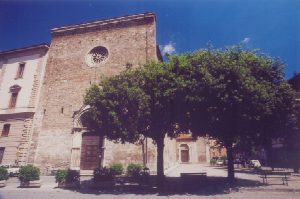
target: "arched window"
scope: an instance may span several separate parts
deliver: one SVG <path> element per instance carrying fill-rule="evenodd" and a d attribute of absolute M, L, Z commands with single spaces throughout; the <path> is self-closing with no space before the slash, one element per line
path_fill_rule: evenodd
<path fill-rule="evenodd" d="M 17 100 L 18 94 L 21 89 L 21 87 L 17 85 L 15 85 L 11 87 L 10 86 L 10 90 L 11 96 L 9 104 L 9 108 L 15 108 Z"/>

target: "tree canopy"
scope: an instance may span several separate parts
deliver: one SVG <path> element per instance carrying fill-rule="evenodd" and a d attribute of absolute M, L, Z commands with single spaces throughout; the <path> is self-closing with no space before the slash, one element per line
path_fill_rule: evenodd
<path fill-rule="evenodd" d="M 208 135 L 215 138 L 227 148 L 228 158 L 228 177 L 231 182 L 234 178 L 233 159 L 232 148 L 234 143 L 244 139 L 256 141 L 267 140 L 285 132 L 293 118 L 292 113 L 294 97 L 294 92 L 284 79 L 283 69 L 284 65 L 279 61 L 253 51 L 245 51 L 237 47 L 224 50 L 203 49 L 196 52 L 173 56 L 168 56 L 168 63 L 155 62 L 147 63 L 144 67 L 133 69 L 128 69 L 116 76 L 107 78 L 98 85 L 93 85 L 87 92 L 84 101 L 86 105 L 90 105 L 90 110 L 85 116 L 86 126 L 93 131 L 105 134 L 109 140 L 136 142 L 141 134 L 151 138 L 157 143 L 157 163 L 158 179 L 162 183 L 163 173 L 163 161 L 164 139 L 166 134 L 173 137 L 182 131 L 191 131 L 195 137 L 199 136 Z"/>
<path fill-rule="evenodd" d="M 289 134 L 287 135 L 285 140 L 288 147 L 289 157 L 290 162 L 294 169 L 294 172 L 299 172 L 300 164 L 300 144 L 299 146 L 300 140 L 300 73 L 295 73 L 292 78 L 287 81 L 296 92 L 297 96 L 296 97 L 295 105 L 293 114 L 295 115 L 296 121 L 294 126 L 293 124 L 293 130 L 289 131 Z"/>
<path fill-rule="evenodd" d="M 207 134 L 219 140 L 226 147 L 228 155 L 228 178 L 232 181 L 234 177 L 232 148 L 234 143 L 243 140 L 254 140 L 256 143 L 262 140 L 270 140 L 287 131 L 289 126 L 293 120 L 292 110 L 295 96 L 293 91 L 284 79 L 283 69 L 284 65 L 279 61 L 252 51 L 244 51 L 237 47 L 224 50 L 201 50 L 197 52 L 179 56 L 170 57 L 170 64 L 176 65 L 179 71 L 178 78 L 185 79 L 185 97 L 183 104 L 187 105 L 185 110 L 188 114 L 190 127 L 194 136 Z"/>
<path fill-rule="evenodd" d="M 172 75 L 162 62 L 151 62 L 141 68 L 133 69 L 128 69 L 113 77 L 107 78 L 98 85 L 94 85 L 87 91 L 84 102 L 85 104 L 90 106 L 90 111 L 87 112 L 82 119 L 85 126 L 92 131 L 101 133 L 111 140 L 123 142 L 127 141 L 132 143 L 137 141 L 141 135 L 151 138 L 156 142 L 157 148 L 157 161 L 158 183 L 163 183 L 164 171 L 163 162 L 164 139 L 167 133 L 171 138 L 177 134 L 175 122 L 177 114 L 175 113 L 176 109 L 176 105 L 174 102 L 177 86 Z"/>
<path fill-rule="evenodd" d="M 137 74 L 136 76 L 137 71 L 125 71 L 119 75 L 109 78 L 104 79 L 99 85 L 94 84 L 87 90 L 83 103 L 90 106 L 89 111 L 86 112 L 81 119 L 84 125 L 91 131 L 96 132 L 101 134 L 110 140 L 123 143 L 127 141 L 133 143 L 139 140 L 141 134 L 147 134 L 149 130 L 149 105 L 148 107 L 149 98 L 145 94 L 143 90 L 139 87 L 141 80 Z"/>

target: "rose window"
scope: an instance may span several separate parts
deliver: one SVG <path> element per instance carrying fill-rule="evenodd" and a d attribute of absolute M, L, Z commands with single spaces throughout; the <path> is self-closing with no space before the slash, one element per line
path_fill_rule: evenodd
<path fill-rule="evenodd" d="M 107 59 L 108 55 L 108 51 L 105 47 L 99 46 L 94 48 L 88 53 L 87 57 L 87 61 L 90 66 L 95 66 L 101 63 L 105 60 Z"/>

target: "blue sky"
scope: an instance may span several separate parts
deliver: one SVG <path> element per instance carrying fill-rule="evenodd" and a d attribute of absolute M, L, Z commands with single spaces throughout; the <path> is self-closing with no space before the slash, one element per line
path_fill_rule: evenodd
<path fill-rule="evenodd" d="M 162 51 L 176 53 L 181 53 L 194 51 L 198 49 L 206 47 L 208 42 L 212 43 L 214 47 L 221 48 L 242 43 L 245 47 L 253 49 L 259 49 L 263 52 L 273 57 L 279 58 L 287 64 L 286 77 L 288 78 L 292 76 L 294 72 L 300 72 L 300 0 L 181 0 L 96 0 L 90 1 L 76 0 L 52 1 L 48 0 L 30 1 L 6 1 L 0 0 L 0 51 L 17 48 L 40 43 L 51 43 L 50 28 L 57 27 L 125 15 L 149 11 L 154 12 L 157 16 L 157 39 Z"/>

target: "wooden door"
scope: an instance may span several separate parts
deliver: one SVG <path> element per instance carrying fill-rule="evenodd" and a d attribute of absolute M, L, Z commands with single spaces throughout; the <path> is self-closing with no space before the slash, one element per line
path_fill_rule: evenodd
<path fill-rule="evenodd" d="M 189 162 L 189 151 L 187 150 L 181 150 L 181 162 L 185 163 Z"/>
<path fill-rule="evenodd" d="M 85 170 L 92 170 L 99 167 L 99 160 L 100 162 L 99 155 L 100 155 L 99 150 L 99 137 L 97 136 L 83 136 L 82 140 L 81 157 L 80 169 Z"/>

